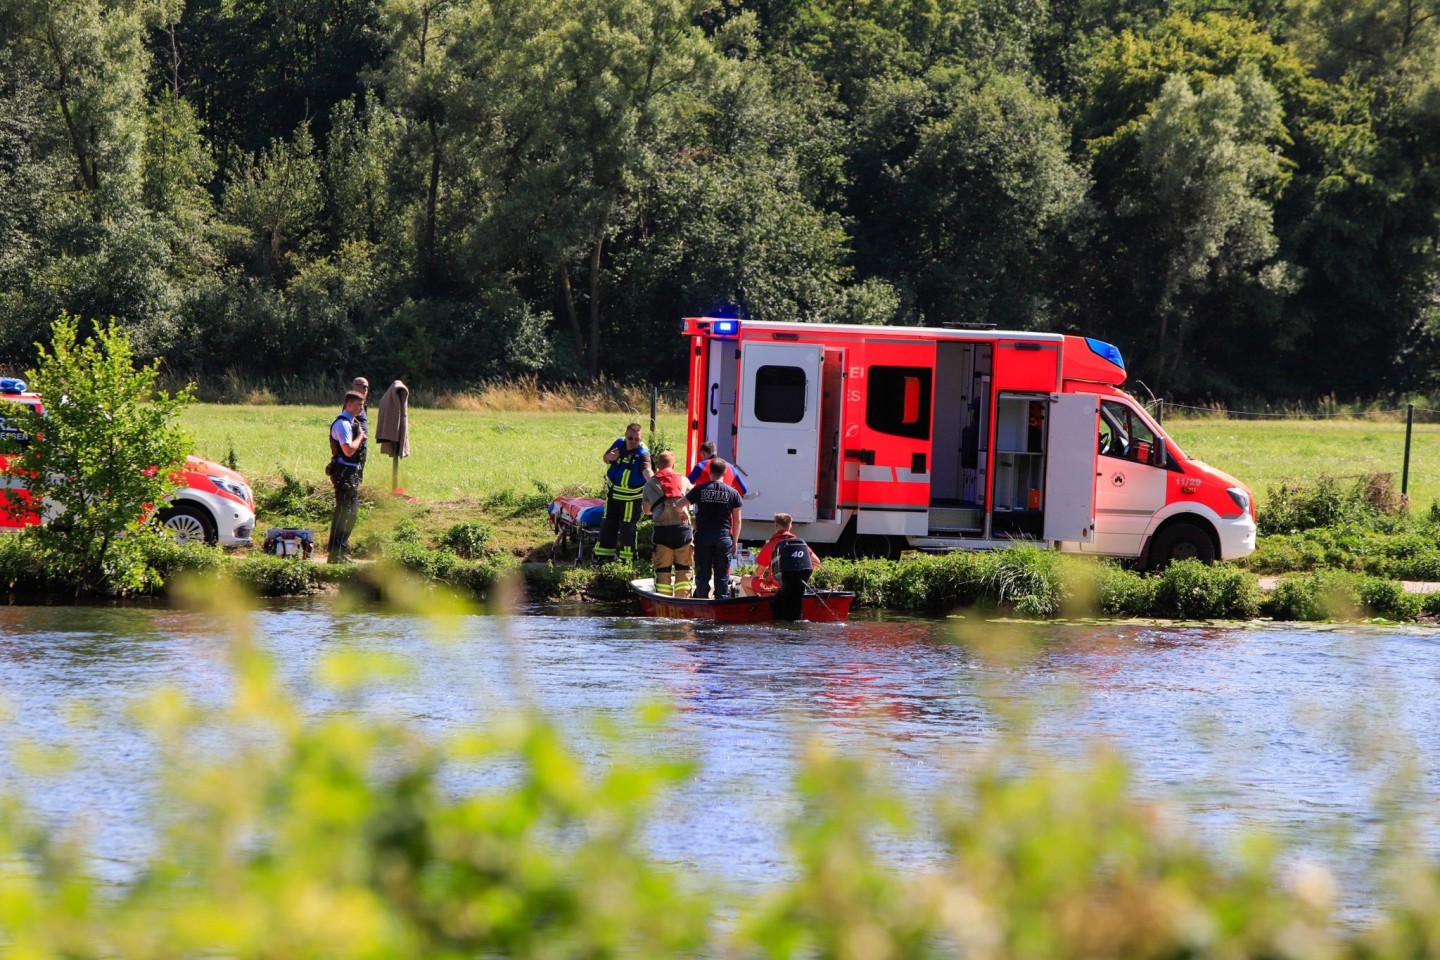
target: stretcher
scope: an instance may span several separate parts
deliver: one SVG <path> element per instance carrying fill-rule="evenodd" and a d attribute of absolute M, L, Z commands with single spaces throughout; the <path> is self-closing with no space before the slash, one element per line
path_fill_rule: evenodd
<path fill-rule="evenodd" d="M 581 563 L 598 540 L 604 512 L 604 500 L 600 498 L 573 496 L 558 496 L 547 506 L 554 539 L 551 550 L 552 559 L 568 556 L 573 543 L 575 563 Z"/>

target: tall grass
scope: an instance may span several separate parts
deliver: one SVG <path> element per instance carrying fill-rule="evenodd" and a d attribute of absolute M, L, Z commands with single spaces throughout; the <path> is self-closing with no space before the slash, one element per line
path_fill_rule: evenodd
<path fill-rule="evenodd" d="M 595 383 L 573 382 L 543 382 L 535 375 L 468 385 L 406 384 L 411 388 L 410 403 L 411 407 L 486 412 L 571 412 L 631 414 L 637 418 L 649 415 L 652 391 L 657 393 L 659 411 L 668 413 L 683 412 L 687 398 L 683 387 L 601 379 Z M 217 379 L 196 381 L 197 396 L 202 402 L 256 406 L 338 406 L 350 382 L 343 378 L 328 382 L 311 378 L 260 378 L 230 371 Z M 372 401 L 377 401 L 390 384 L 372 381 Z M 189 381 L 171 376 L 165 381 L 169 388 L 183 387 Z"/>

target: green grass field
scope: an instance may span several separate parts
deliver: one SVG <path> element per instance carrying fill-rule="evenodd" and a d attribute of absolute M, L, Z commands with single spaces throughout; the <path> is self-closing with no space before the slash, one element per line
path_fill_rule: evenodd
<path fill-rule="evenodd" d="M 1180 419 L 1167 423 L 1167 430 L 1186 452 L 1236 476 L 1255 490 L 1262 510 L 1268 488 L 1284 480 L 1312 478 L 1323 475 L 1346 477 L 1372 472 L 1392 473 L 1398 490 L 1404 461 L 1405 426 L 1403 422 L 1350 420 L 1346 419 L 1253 421 L 1212 419 L 1198 420 Z M 1423 510 L 1440 497 L 1440 424 L 1416 424 L 1413 435 L 1408 489 L 1413 507 Z"/>
<path fill-rule="evenodd" d="M 601 457 L 611 441 L 622 435 L 629 418 L 623 414 L 492 413 L 415 409 L 410 412 L 411 457 L 400 462 L 400 483 L 412 497 L 431 502 L 481 501 L 507 490 L 519 494 L 573 485 L 599 490 L 604 470 Z M 327 431 L 336 410 L 322 407 L 196 405 L 185 411 L 182 426 L 195 438 L 197 453 L 222 462 L 232 446 L 241 472 L 254 484 L 277 477 L 281 469 L 314 482 L 325 482 L 323 470 L 328 457 Z M 366 481 L 377 488 L 389 487 L 392 461 L 372 446 Z M 657 425 L 658 436 L 683 442 L 684 415 L 662 415 Z"/>
<path fill-rule="evenodd" d="M 369 523 L 392 523 L 414 514 L 431 533 L 457 521 L 482 518 L 496 526 L 498 542 L 513 547 L 546 539 L 544 517 L 529 506 L 526 512 L 483 507 L 506 492 L 522 496 L 576 485 L 597 492 L 602 480 L 601 454 L 631 418 L 623 414 L 565 413 L 502 413 L 417 409 L 411 411 L 412 456 L 400 464 L 400 484 L 420 503 L 388 509 L 390 460 L 373 451 L 366 486 L 387 509 Z M 1178 419 L 1168 425 L 1174 437 L 1187 452 L 1237 476 L 1256 490 L 1262 509 L 1268 487 L 1286 479 L 1357 475 L 1370 471 L 1393 472 L 1398 487 L 1403 457 L 1404 423 L 1334 420 L 1242 421 L 1213 419 Z M 241 471 L 254 485 L 277 479 L 281 470 L 323 486 L 328 447 L 325 434 L 335 410 L 319 407 L 196 404 L 186 411 L 182 425 L 194 436 L 198 453 L 223 462 L 232 447 Z M 1423 509 L 1440 496 L 1440 425 L 1416 426 L 1410 476 L 1411 503 Z M 673 445 L 683 442 L 684 416 L 666 413 L 657 420 L 657 436 Z"/>

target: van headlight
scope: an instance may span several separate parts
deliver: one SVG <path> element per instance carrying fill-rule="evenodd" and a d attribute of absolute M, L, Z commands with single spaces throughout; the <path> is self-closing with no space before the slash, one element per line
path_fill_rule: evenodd
<path fill-rule="evenodd" d="M 239 499 L 248 505 L 251 501 L 250 491 L 246 485 L 221 476 L 207 475 L 208 479 L 219 489 Z"/>
<path fill-rule="evenodd" d="M 1239 509 L 1241 517 L 1248 514 L 1250 510 L 1250 494 L 1245 490 L 1238 487 L 1231 487 L 1226 490 L 1227 493 Z"/>

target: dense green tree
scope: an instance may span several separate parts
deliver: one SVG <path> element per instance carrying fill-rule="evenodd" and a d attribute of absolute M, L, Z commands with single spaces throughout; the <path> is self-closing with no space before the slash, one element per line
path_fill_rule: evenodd
<path fill-rule="evenodd" d="M 854 152 L 858 167 L 855 212 L 862 221 L 857 229 L 867 271 L 897 279 L 912 294 L 914 319 L 928 321 L 992 322 L 1011 328 L 1029 326 L 1048 314 L 1049 276 L 1054 253 L 1080 219 L 1084 207 L 1085 177 L 1068 156 L 1069 133 L 1059 119 L 1058 105 L 1033 92 L 1023 79 L 1002 75 L 977 76 L 943 69 L 922 80 L 902 80 L 876 87 L 864 116 L 862 145 Z"/>
<path fill-rule="evenodd" d="M 276 141 L 258 155 L 242 157 L 225 191 L 223 209 L 230 221 L 251 230 L 255 257 L 273 283 L 281 286 L 302 263 L 297 259 L 315 250 L 320 241 L 319 231 L 324 204 L 321 166 L 307 125 L 302 125 L 291 141 Z"/>
<path fill-rule="evenodd" d="M 223 172 L 240 156 L 257 153 L 309 120 L 322 140 L 328 131 L 325 126 L 332 106 L 362 91 L 365 76 L 384 56 L 377 0 L 187 0 L 183 15 L 172 31 L 158 30 L 151 36 L 164 83 L 176 85 L 203 119 Z"/>
<path fill-rule="evenodd" d="M 557 298 L 574 344 L 591 378 L 599 375 L 604 354 L 601 344 L 606 253 L 609 242 L 633 223 L 638 192 L 646 182 L 671 124 L 716 62 L 716 50 L 695 21 L 711 0 L 497 0 L 475 7 L 459 44 L 468 85 L 462 96 L 468 122 L 497 140 L 492 148 L 502 156 L 497 195 L 482 233 L 493 249 L 529 249 L 555 271 Z M 581 321 L 582 302 L 588 316 Z"/>
<path fill-rule="evenodd" d="M 116 323 L 96 324 L 92 335 L 81 338 L 79 320 L 63 314 L 54 323 L 49 347 L 42 346 L 28 380 L 50 402 L 43 417 L 33 407 L 18 406 L 12 416 L 30 442 L 5 452 L 14 455 L 8 465 L 8 476 L 20 479 L 36 501 L 47 504 L 47 523 L 24 534 L 37 540 L 57 582 L 70 580 L 79 596 L 105 584 L 120 593 L 146 587 L 141 535 L 148 511 L 174 491 L 190 443 L 174 420 L 191 395 L 188 390 L 174 395 L 156 389 L 159 365 L 139 366 L 125 332 Z"/>

